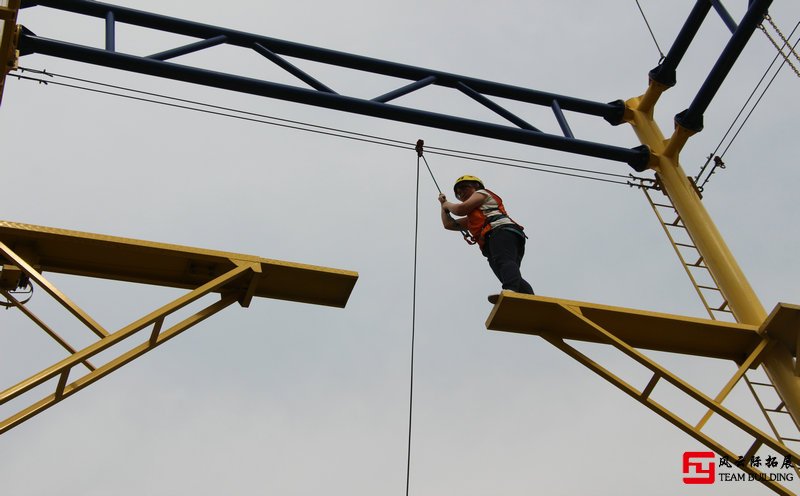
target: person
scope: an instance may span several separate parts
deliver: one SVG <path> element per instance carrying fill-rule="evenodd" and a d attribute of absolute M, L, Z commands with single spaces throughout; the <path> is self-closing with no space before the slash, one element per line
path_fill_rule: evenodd
<path fill-rule="evenodd" d="M 458 178 L 454 185 L 454 193 L 460 203 L 450 202 L 441 192 L 438 199 L 441 205 L 441 219 L 445 229 L 462 232 L 469 241 L 470 237 L 477 243 L 482 253 L 487 259 L 490 267 L 501 283 L 503 289 L 528 294 L 534 294 L 532 287 L 521 275 L 520 268 L 525 250 L 526 237 L 523 227 L 512 220 L 508 215 L 500 197 L 484 187 L 483 183 L 477 176 L 465 175 Z M 497 301 L 495 295 L 489 297 L 491 302 Z M 451 213 L 459 217 L 454 219 Z"/>

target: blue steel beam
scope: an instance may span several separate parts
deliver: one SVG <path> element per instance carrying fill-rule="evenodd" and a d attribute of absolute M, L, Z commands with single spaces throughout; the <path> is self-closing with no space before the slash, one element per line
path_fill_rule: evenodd
<path fill-rule="evenodd" d="M 23 0 L 22 7 L 42 6 L 105 19 L 109 11 L 114 13 L 116 21 L 133 25 L 206 40 L 221 35 L 226 36 L 226 44 L 251 49 L 257 43 L 277 54 L 413 81 L 420 81 L 432 76 L 436 78 L 433 84 L 456 89 L 459 83 L 463 83 L 479 93 L 549 107 L 554 99 L 558 100 L 563 110 L 598 116 L 608 120 L 617 120 L 624 109 L 616 104 L 602 103 L 454 74 L 366 57 L 204 24 L 89 0 Z"/>
<path fill-rule="evenodd" d="M 568 138 L 526 129 L 517 128 L 404 107 L 358 98 L 239 76 L 157 60 L 43 38 L 24 30 L 20 37 L 21 54 L 36 53 L 113 68 L 213 87 L 370 116 L 535 146 L 627 163 L 636 170 L 641 172 L 647 169 L 650 153 L 648 147 L 640 146 L 632 149 Z"/>
<path fill-rule="evenodd" d="M 38 53 L 220 88 L 432 127 L 627 163 L 637 171 L 646 170 L 650 155 L 647 147 L 625 148 L 543 133 L 490 100 L 487 96 L 492 96 L 551 107 L 553 101 L 558 101 L 562 109 L 600 117 L 614 123 L 620 121 L 625 105 L 621 102 L 601 103 L 401 64 L 305 45 L 87 0 L 28 0 L 23 2 L 23 7 L 39 5 L 109 20 L 201 39 L 196 43 L 148 57 L 141 57 L 39 37 L 26 30 L 20 41 L 21 54 Z M 166 58 L 222 43 L 257 51 L 311 86 L 312 90 L 166 62 Z M 283 59 L 282 55 L 414 81 L 396 90 L 371 100 L 340 95 Z M 466 91 L 474 99 L 516 124 L 519 128 L 505 126 L 388 104 L 389 100 L 431 84 Z"/>
<path fill-rule="evenodd" d="M 676 123 L 687 129 L 697 132 L 701 131 L 703 127 L 703 115 L 750 38 L 761 22 L 773 0 L 751 0 L 746 13 L 689 107 L 675 117 Z"/>
<path fill-rule="evenodd" d="M 689 47 L 700 28 L 711 8 L 711 4 L 709 0 L 697 0 L 693 8 L 667 54 L 660 65 L 650 71 L 649 77 L 655 81 L 668 87 L 673 87 L 676 83 L 676 69 Z"/>

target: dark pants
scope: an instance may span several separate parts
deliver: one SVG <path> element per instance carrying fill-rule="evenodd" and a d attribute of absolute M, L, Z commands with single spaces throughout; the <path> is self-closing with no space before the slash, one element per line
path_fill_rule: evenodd
<path fill-rule="evenodd" d="M 486 257 L 491 268 L 502 284 L 502 288 L 520 293 L 533 294 L 533 290 L 530 284 L 521 277 L 520 267 L 525 250 L 525 238 L 520 234 L 509 229 L 497 229 L 488 233 L 483 252 Z"/>

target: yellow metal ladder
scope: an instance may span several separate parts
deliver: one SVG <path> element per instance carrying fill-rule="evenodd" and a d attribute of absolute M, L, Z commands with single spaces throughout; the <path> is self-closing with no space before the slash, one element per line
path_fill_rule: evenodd
<path fill-rule="evenodd" d="M 692 240 L 670 198 L 657 183 L 655 189 L 663 192 L 663 197 L 656 201 L 647 187 L 641 187 L 644 193 L 706 310 L 711 319 L 735 322 L 735 318 L 725 298 L 704 261 L 702 256 Z M 744 380 L 777 440 L 786 445 L 786 442 L 800 443 L 800 427 L 794 422 L 777 390 L 766 374 L 763 373 L 764 380 L 754 380 L 749 377 L 750 372 L 743 375 Z M 796 437 L 788 437 L 778 432 L 787 430 L 782 424 L 780 430 L 771 415 L 783 416 L 790 421 L 790 429 Z M 771 408 L 765 404 L 769 401 L 778 401 L 777 407 Z M 769 400 L 764 397 L 769 395 L 773 397 Z M 798 467 L 794 468 L 800 477 Z M 669 223 L 665 218 L 670 219 L 674 217 Z"/>
<path fill-rule="evenodd" d="M 692 240 L 670 198 L 664 193 L 662 201 L 655 201 L 647 188 L 642 188 L 650 204 L 679 259 L 709 315 L 713 320 L 736 321 L 726 300 L 713 277 L 702 256 Z M 676 216 L 670 223 L 665 220 L 665 215 Z"/>

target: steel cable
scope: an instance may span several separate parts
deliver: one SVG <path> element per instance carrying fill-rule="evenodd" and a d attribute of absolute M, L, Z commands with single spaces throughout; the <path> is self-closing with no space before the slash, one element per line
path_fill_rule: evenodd
<path fill-rule="evenodd" d="M 20 74 L 10 73 L 16 78 L 48 85 L 53 85 L 127 99 L 163 105 L 168 107 L 194 111 L 213 115 L 319 134 L 403 149 L 414 149 L 414 144 L 394 139 L 313 124 L 227 107 L 150 92 L 41 70 L 26 68 L 19 68 Z M 428 153 L 491 164 L 517 168 L 609 183 L 633 186 L 628 179 L 641 180 L 642 178 L 632 176 L 546 163 L 509 158 L 444 148 L 428 147 Z M 22 75 L 28 72 L 52 78 L 59 78 L 116 90 L 112 91 Z M 119 91 L 133 93 L 133 95 L 119 93 Z M 607 177 L 626 180 L 612 180 Z"/>

